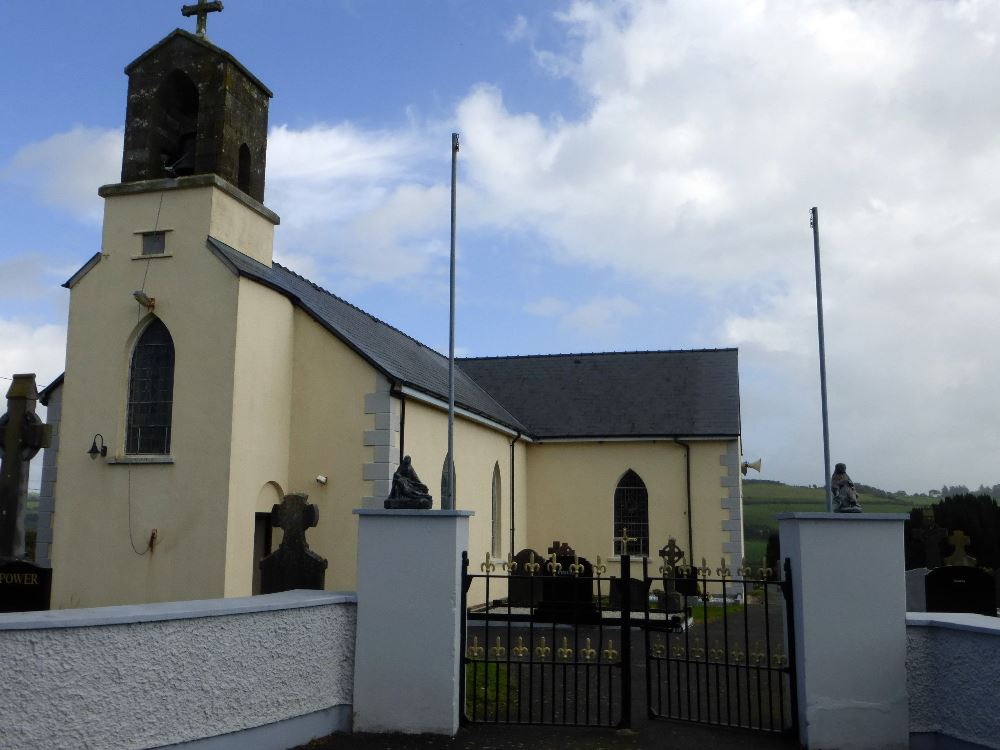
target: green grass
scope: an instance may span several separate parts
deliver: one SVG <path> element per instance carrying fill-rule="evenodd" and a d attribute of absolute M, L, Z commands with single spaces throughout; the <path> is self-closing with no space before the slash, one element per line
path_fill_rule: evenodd
<path fill-rule="evenodd" d="M 702 603 L 697 603 L 692 598 L 691 603 L 691 615 L 696 623 L 706 622 L 710 624 L 722 620 L 724 616 L 724 610 L 730 617 L 741 615 L 744 609 L 744 605 L 731 603 L 725 606 L 708 604 L 707 609 Z"/>
<path fill-rule="evenodd" d="M 778 530 L 775 514 L 783 512 L 814 512 L 826 510 L 825 489 L 779 484 L 750 482 L 743 485 L 743 506 L 746 559 L 756 566 L 765 556 L 767 535 Z M 936 502 L 932 497 L 919 495 L 897 496 L 894 500 L 863 493 L 859 497 L 859 503 L 865 512 L 880 513 L 909 513 L 914 506 L 922 506 Z"/>
<path fill-rule="evenodd" d="M 474 707 L 476 719 L 506 714 L 509 700 L 509 708 L 512 715 L 518 708 L 518 696 L 516 684 L 511 683 L 508 690 L 508 665 L 489 662 L 473 662 L 466 665 L 465 673 L 466 679 L 466 716 L 472 717 Z"/>

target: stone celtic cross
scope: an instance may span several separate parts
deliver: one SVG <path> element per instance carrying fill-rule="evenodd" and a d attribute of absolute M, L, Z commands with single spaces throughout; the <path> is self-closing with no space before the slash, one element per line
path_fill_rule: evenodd
<path fill-rule="evenodd" d="M 279 548 L 260 561 L 261 579 L 261 592 L 265 594 L 300 588 L 323 590 L 328 561 L 309 549 L 305 534 L 306 529 L 317 526 L 319 518 L 318 507 L 307 502 L 309 496 L 301 492 L 285 495 L 282 503 L 273 506 L 271 514 L 271 526 L 283 529 L 283 536 Z"/>
<path fill-rule="evenodd" d="M 967 554 L 966 546 L 972 541 L 962 530 L 957 530 L 948 536 L 948 540 L 954 547 L 954 553 L 945 559 L 946 564 L 950 565 L 967 566 L 974 567 L 977 559 Z"/>
<path fill-rule="evenodd" d="M 30 460 L 43 448 L 49 446 L 52 428 L 43 424 L 35 412 L 38 395 L 34 374 L 19 374 L 13 376 L 13 381 L 7 393 L 7 411 L 0 419 L 0 558 L 18 558 L 24 555 L 24 521 Z"/>
<path fill-rule="evenodd" d="M 224 9 L 222 1 L 217 0 L 198 0 L 197 4 L 182 6 L 181 12 L 184 17 L 197 16 L 197 25 L 196 32 L 198 36 L 205 37 L 207 26 L 207 15 L 212 12 L 220 12 Z"/>

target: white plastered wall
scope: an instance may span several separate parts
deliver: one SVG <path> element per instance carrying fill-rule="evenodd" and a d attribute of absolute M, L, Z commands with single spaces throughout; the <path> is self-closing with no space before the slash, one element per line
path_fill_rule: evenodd
<path fill-rule="evenodd" d="M 234 369 L 239 281 L 206 247 L 206 238 L 213 229 L 213 195 L 219 190 L 208 187 L 117 196 L 106 199 L 101 261 L 76 282 L 71 292 L 60 450 L 58 462 L 60 513 L 55 516 L 53 554 L 53 606 L 57 608 L 220 596 L 224 593 Z M 155 313 L 169 329 L 175 344 L 174 396 L 170 464 L 122 463 L 129 368 L 134 343 L 149 317 L 131 296 L 138 288 L 156 299 Z M 142 258 L 140 231 L 168 229 L 165 255 Z M 86 453 L 96 432 L 102 434 L 108 446 L 108 459 L 92 460 Z M 146 549 L 152 530 L 157 529 L 157 545 Z"/>

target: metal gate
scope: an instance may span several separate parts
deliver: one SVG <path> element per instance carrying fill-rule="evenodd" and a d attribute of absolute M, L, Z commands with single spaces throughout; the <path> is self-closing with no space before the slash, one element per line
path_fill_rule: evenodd
<path fill-rule="evenodd" d="M 469 722 L 619 727 L 628 726 L 631 714 L 631 638 L 621 636 L 630 632 L 628 588 L 620 586 L 621 577 L 607 577 L 607 565 L 598 557 L 593 565 L 576 555 L 553 553 L 547 558 L 531 554 L 496 562 L 488 555 L 477 572 L 471 572 L 467 554 L 463 554 L 464 583 L 462 645 L 464 667 L 463 720 Z M 621 556 L 621 570 L 628 571 L 629 557 Z M 468 607 L 469 595 L 476 604 Z"/>
<path fill-rule="evenodd" d="M 633 561 L 628 554 L 606 564 L 598 556 L 594 565 L 555 542 L 547 558 L 527 550 L 502 562 L 487 556 L 475 571 L 463 552 L 462 718 L 467 723 L 624 727 L 631 725 L 633 674 L 639 687 L 644 678 L 648 718 L 687 721 L 769 732 L 794 732 L 797 728 L 790 566 L 787 560 L 781 580 L 767 566 L 710 569 L 704 560 L 699 568 L 682 564 L 682 554 L 672 542 L 659 553 L 665 559 L 657 575 L 650 575 L 648 558 L 636 559 L 638 576 L 630 576 Z"/>
<path fill-rule="evenodd" d="M 647 604 L 645 628 L 645 659 L 648 715 L 652 718 L 671 719 L 781 733 L 797 732 L 797 717 L 790 562 L 785 559 L 783 579 L 765 565 L 755 569 L 745 564 L 734 572 L 724 564 L 712 571 L 704 560 L 698 568 L 671 562 L 667 547 L 660 551 L 665 560 L 656 578 L 645 577 L 652 584 L 663 585 L 655 603 Z M 665 618 L 651 617 L 657 611 L 665 613 Z"/>

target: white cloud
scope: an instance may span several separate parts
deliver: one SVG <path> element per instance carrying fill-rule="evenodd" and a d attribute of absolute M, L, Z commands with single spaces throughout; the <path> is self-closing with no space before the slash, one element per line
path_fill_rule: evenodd
<path fill-rule="evenodd" d="M 80 219 L 96 224 L 101 220 L 103 203 L 97 194 L 97 187 L 103 184 L 117 182 L 120 177 L 123 131 L 119 129 L 86 128 L 78 126 L 70 130 L 24 146 L 19 149 L 3 172 L 5 178 L 30 187 L 47 203 L 57 207 Z"/>
<path fill-rule="evenodd" d="M 442 252 L 440 227 L 448 223 L 448 189 L 422 178 L 421 168 L 426 160 L 426 148 L 417 130 L 402 132 L 365 132 L 348 123 L 337 125 L 319 125 L 300 131 L 282 125 L 273 129 L 269 137 L 268 172 L 268 201 L 282 215 L 281 258 L 301 259 L 306 268 L 322 268 L 341 283 L 391 283 L 405 277 L 420 276 Z"/>
<path fill-rule="evenodd" d="M 625 320 L 638 314 L 641 310 L 635 303 L 622 297 L 598 297 L 561 315 L 560 322 L 563 326 L 594 340 L 607 342 L 620 333 Z"/>
<path fill-rule="evenodd" d="M 36 325 L 15 319 L 0 317 L 0 341 L 4 342 L 0 350 L 0 374 L 6 378 L 16 373 L 35 373 L 37 382 L 40 389 L 45 386 L 63 372 L 65 359 L 66 334 L 64 326 L 51 324 Z"/>

